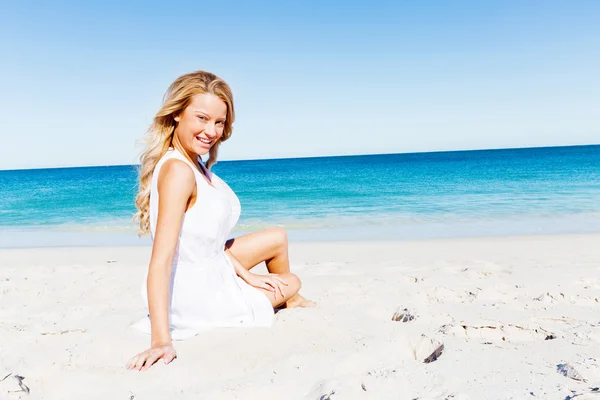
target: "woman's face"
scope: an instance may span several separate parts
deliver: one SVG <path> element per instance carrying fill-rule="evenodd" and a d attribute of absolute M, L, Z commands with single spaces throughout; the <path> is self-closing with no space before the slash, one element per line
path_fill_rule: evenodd
<path fill-rule="evenodd" d="M 175 138 L 188 154 L 201 156 L 207 154 L 212 146 L 220 139 L 223 134 L 227 112 L 227 105 L 218 97 L 209 93 L 205 93 L 193 96 L 189 105 L 185 108 L 181 114 L 177 115 L 174 119 L 177 123 L 174 134 Z"/>

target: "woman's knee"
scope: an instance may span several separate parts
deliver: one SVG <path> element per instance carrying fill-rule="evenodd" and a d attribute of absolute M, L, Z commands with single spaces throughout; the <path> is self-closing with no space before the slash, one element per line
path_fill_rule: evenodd
<path fill-rule="evenodd" d="M 300 289 L 302 285 L 302 283 L 298 276 L 292 273 L 288 273 L 284 278 L 289 287 L 293 288 L 294 294 L 298 292 Z"/>
<path fill-rule="evenodd" d="M 268 233 L 272 236 L 272 240 L 279 248 L 287 250 L 288 244 L 288 236 L 286 230 L 282 228 L 276 227 L 278 228 L 270 228 Z"/>

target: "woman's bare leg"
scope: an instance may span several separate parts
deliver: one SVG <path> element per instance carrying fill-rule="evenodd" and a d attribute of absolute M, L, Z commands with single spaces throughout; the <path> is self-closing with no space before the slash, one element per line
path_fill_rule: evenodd
<path fill-rule="evenodd" d="M 284 290 L 284 297 L 282 300 L 280 297 L 276 298 L 274 292 L 260 288 L 258 290 L 262 291 L 267 297 L 270 302 L 274 308 L 284 306 L 290 301 L 290 299 L 296 296 L 301 286 L 301 283 L 299 279 L 296 275 L 291 273 L 277 275 L 288 284 Z"/>
<path fill-rule="evenodd" d="M 249 270 L 260 263 L 265 262 L 267 268 L 270 273 L 279 274 L 285 274 L 290 273 L 289 259 L 288 254 L 288 242 L 286 230 L 279 228 L 271 228 L 264 230 L 240 236 L 227 242 L 225 247 L 236 257 L 245 268 Z M 299 293 L 286 301 L 286 307 L 312 307 L 316 305 L 315 303 L 302 297 Z"/>

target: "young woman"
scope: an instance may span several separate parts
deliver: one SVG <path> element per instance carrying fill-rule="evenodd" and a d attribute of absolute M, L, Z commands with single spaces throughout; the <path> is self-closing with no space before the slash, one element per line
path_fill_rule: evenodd
<path fill-rule="evenodd" d="M 142 294 L 148 305 L 149 315 L 134 326 L 151 335 L 151 348 L 132 358 L 126 366 L 130 369 L 145 370 L 160 359 L 169 364 L 176 356 L 171 340 L 184 339 L 205 330 L 217 327 L 271 326 L 275 307 L 309 307 L 315 305 L 298 294 L 301 284 L 297 276 L 289 272 L 287 235 L 283 229 L 270 229 L 227 240 L 240 215 L 241 208 L 237 197 L 230 187 L 209 169 L 215 164 L 219 145 L 231 137 L 234 118 L 233 98 L 229 86 L 215 75 L 204 71 L 197 71 L 180 77 L 171 84 L 165 96 L 163 106 L 156 115 L 148 134 L 147 150 L 142 154 L 139 192 L 136 199 L 137 214 L 142 234 L 150 233 L 153 241 L 151 258 Z M 265 261 L 269 275 L 255 275 L 249 269 Z M 207 154 L 209 158 L 205 166 L 201 158 Z"/>

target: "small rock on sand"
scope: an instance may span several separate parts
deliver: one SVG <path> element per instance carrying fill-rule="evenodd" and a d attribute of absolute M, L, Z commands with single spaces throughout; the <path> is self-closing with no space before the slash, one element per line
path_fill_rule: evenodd
<path fill-rule="evenodd" d="M 411 321 L 415 319 L 415 313 L 406 308 L 399 307 L 396 311 L 392 317 L 392 320 L 395 321 L 407 322 Z"/>

